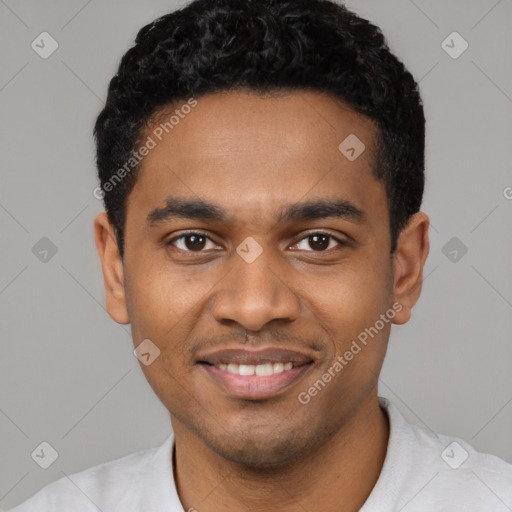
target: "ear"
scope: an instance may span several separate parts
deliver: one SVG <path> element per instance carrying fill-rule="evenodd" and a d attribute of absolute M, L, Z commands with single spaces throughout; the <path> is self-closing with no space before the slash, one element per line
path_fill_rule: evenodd
<path fill-rule="evenodd" d="M 393 286 L 395 302 L 401 304 L 402 308 L 393 319 L 393 323 L 400 325 L 406 323 L 410 318 L 413 307 L 419 298 L 422 287 L 424 265 L 429 252 L 429 240 L 428 236 L 429 218 L 424 212 L 419 212 L 411 216 L 407 225 L 401 232 L 398 238 L 397 247 L 393 256 L 394 280 Z"/>
<path fill-rule="evenodd" d="M 106 307 L 109 314 L 114 321 L 121 324 L 127 324 L 130 322 L 126 304 L 124 281 L 124 266 L 119 252 L 114 228 L 107 216 L 106 212 L 101 212 L 96 217 L 94 222 L 95 240 L 97 249 L 101 263 L 106 295 Z"/>

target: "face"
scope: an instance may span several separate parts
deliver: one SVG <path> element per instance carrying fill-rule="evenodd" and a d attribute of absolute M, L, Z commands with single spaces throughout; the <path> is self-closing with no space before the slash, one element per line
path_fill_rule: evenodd
<path fill-rule="evenodd" d="M 120 261 L 111 228 L 97 218 L 97 241 L 107 287 L 107 307 L 114 320 L 131 324 L 135 347 L 148 338 L 161 352 L 150 365 L 140 365 L 151 386 L 171 414 L 174 432 L 186 431 L 224 458 L 256 466 L 268 466 L 306 455 L 330 438 L 375 391 L 392 323 L 407 322 L 408 308 L 414 302 L 426 250 L 417 248 L 426 235 L 417 231 L 415 250 L 408 251 L 405 237 L 395 256 L 390 256 L 389 206 L 383 182 L 374 178 L 376 126 L 328 94 L 297 91 L 283 96 L 259 96 L 248 91 L 199 96 L 197 103 L 168 133 L 158 128 L 160 119 L 148 126 L 143 138 L 151 137 L 156 144 L 143 160 L 136 185 L 127 199 L 124 266 Z M 349 135 L 355 135 L 363 145 L 339 146 Z M 159 113 L 167 120 L 176 107 Z"/>

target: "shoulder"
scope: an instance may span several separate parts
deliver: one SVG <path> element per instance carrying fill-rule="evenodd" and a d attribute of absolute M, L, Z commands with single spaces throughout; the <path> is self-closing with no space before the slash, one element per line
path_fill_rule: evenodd
<path fill-rule="evenodd" d="M 409 423 L 396 407 L 387 398 L 379 397 L 380 406 L 386 411 L 390 424 L 390 436 L 384 465 L 376 485 L 363 509 L 365 512 L 401 510 L 405 512 L 422 512 L 426 511 L 447 512 L 462 510 L 466 512 L 479 512 L 486 510 L 509 512 L 512 508 L 512 465 L 494 455 L 477 451 L 467 442 L 460 438 L 432 431 L 425 426 Z"/>
<path fill-rule="evenodd" d="M 415 478 L 415 486 L 411 490 L 418 493 L 414 501 L 431 506 L 440 507 L 442 498 L 444 506 L 435 510 L 453 510 L 462 505 L 469 511 L 480 511 L 485 507 L 494 511 L 509 511 L 512 506 L 512 465 L 497 456 L 477 451 L 473 446 L 461 438 L 440 433 L 432 432 L 425 428 L 410 424 L 412 433 L 416 441 L 411 447 L 413 456 L 412 465 L 417 468 L 418 478 Z"/>
<path fill-rule="evenodd" d="M 155 455 L 159 449 L 158 447 L 138 451 L 120 458 L 94 466 L 85 470 L 65 476 L 49 484 L 23 503 L 7 512 L 54 512 L 85 512 L 103 510 L 115 510 L 122 499 L 144 473 L 144 468 Z"/>
<path fill-rule="evenodd" d="M 426 460 L 428 466 L 436 471 L 432 481 L 433 487 L 462 500 L 473 500 L 478 504 L 497 507 L 501 503 L 506 503 L 508 507 L 512 506 L 512 465 L 500 458 L 494 455 L 477 451 L 472 445 L 460 438 L 439 433 L 435 434 L 418 427 L 412 427 L 429 456 Z"/>

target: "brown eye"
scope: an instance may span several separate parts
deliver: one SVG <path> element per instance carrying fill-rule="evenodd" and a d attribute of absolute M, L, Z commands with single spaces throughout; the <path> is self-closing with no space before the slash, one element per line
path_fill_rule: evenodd
<path fill-rule="evenodd" d="M 324 252 L 328 249 L 333 247 L 332 243 L 340 245 L 346 245 L 345 243 L 332 235 L 326 233 L 318 232 L 316 233 L 312 233 L 305 237 L 296 244 L 296 246 L 299 250 L 303 250 L 311 252 Z"/>
<path fill-rule="evenodd" d="M 201 235 L 188 235 L 184 237 L 185 242 L 185 246 L 189 249 L 194 251 L 197 250 L 202 250 L 206 244 L 206 239 L 207 238 Z"/>
<path fill-rule="evenodd" d="M 317 235 L 312 235 L 308 237 L 310 247 L 314 249 L 315 250 L 324 250 L 328 248 L 330 240 L 330 237 L 326 235 L 320 234 L 315 234 Z"/>
<path fill-rule="evenodd" d="M 201 233 L 192 232 L 194 233 L 189 233 L 183 234 L 172 239 L 168 243 L 168 245 L 172 245 L 177 248 L 184 251 L 189 252 L 202 252 L 205 248 L 209 242 L 214 245 L 212 240 L 207 236 Z"/>

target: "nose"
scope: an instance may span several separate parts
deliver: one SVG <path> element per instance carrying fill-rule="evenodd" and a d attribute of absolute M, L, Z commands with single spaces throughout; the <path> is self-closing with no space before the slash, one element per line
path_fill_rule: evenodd
<path fill-rule="evenodd" d="M 270 265 L 267 259 L 262 255 L 252 262 L 248 263 L 234 254 L 238 260 L 234 263 L 235 268 L 220 282 L 212 301 L 211 310 L 215 319 L 222 323 L 237 323 L 247 331 L 257 332 L 270 322 L 277 320 L 291 322 L 299 318 L 300 308 L 300 303 L 298 298 L 287 283 L 285 273 L 279 271 L 277 265 Z"/>

